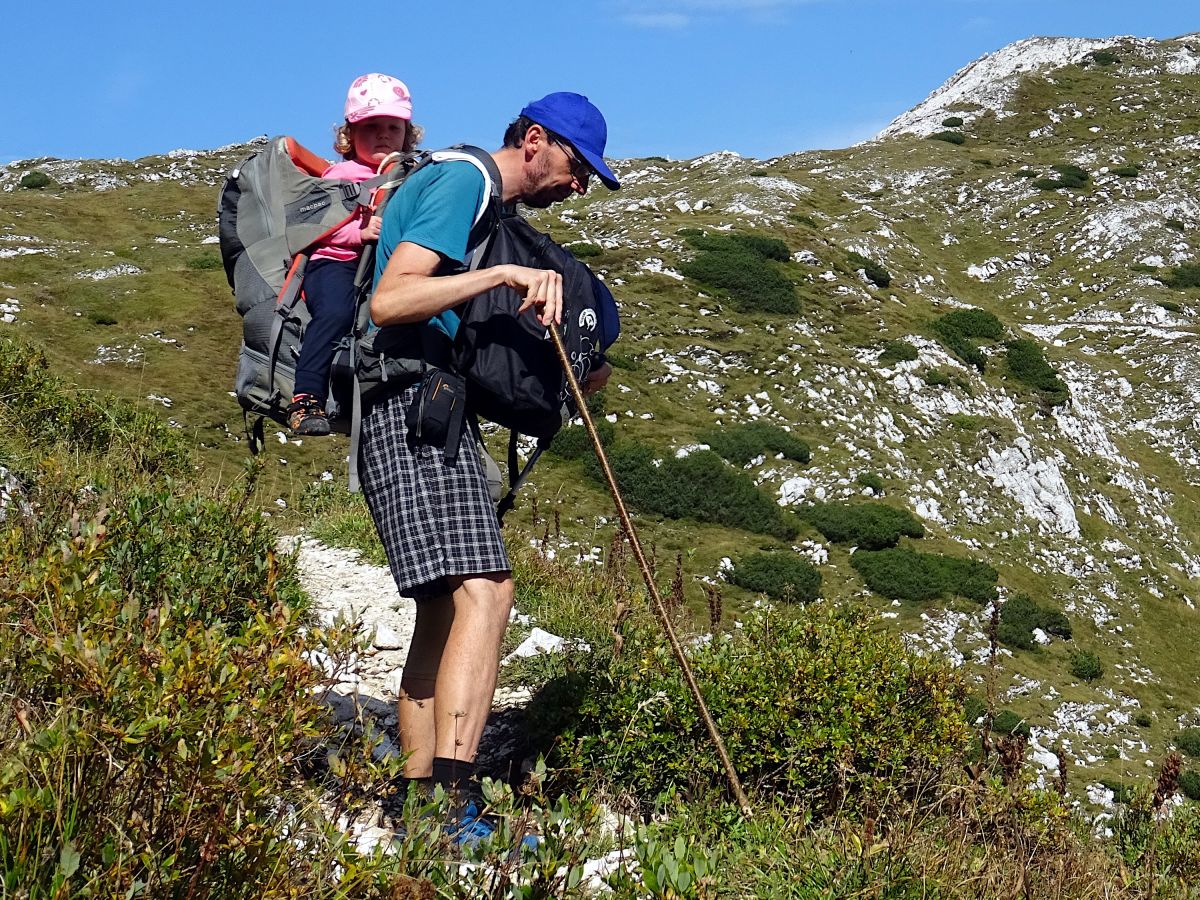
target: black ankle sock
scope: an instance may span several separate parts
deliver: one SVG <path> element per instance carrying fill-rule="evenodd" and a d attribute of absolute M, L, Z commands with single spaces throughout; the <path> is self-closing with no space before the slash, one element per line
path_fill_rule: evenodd
<path fill-rule="evenodd" d="M 433 785 L 441 785 L 448 791 L 467 787 L 467 783 L 476 777 L 476 765 L 472 762 L 440 757 L 435 757 L 432 762 L 432 772 L 431 781 Z"/>

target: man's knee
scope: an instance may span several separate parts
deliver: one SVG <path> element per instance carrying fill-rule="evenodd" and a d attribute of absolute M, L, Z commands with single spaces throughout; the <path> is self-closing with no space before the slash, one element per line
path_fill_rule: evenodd
<path fill-rule="evenodd" d="M 506 623 L 514 601 L 514 591 L 511 573 L 503 572 L 458 578 L 451 583 L 456 610 L 463 610 L 493 618 L 502 618 Z"/>

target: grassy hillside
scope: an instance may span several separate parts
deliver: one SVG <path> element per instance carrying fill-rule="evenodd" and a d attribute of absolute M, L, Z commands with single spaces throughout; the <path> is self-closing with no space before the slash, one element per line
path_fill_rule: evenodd
<path fill-rule="evenodd" d="M 873 591 L 854 562 L 858 544 L 828 538 L 811 522 L 810 502 L 882 502 L 920 517 L 924 537 L 899 537 L 899 546 L 992 566 L 1001 600 L 1021 594 L 1068 617 L 1071 639 L 1048 633 L 1049 644 L 1004 649 L 997 701 L 1028 721 L 1039 758 L 1064 757 L 1073 797 L 1090 806 L 1102 782 L 1141 784 L 1185 728 L 1200 724 L 1200 687 L 1196 676 L 1200 457 L 1197 453 L 1197 288 L 1185 286 L 1200 222 L 1194 136 L 1200 76 L 1167 64 L 1179 47 L 1170 42 L 1122 47 L 1117 62 L 1058 65 L 1027 75 L 1000 111 L 964 101 L 950 140 L 902 134 L 851 148 L 758 161 L 720 152 L 691 161 L 629 160 L 617 165 L 625 188 L 611 195 L 601 190 L 533 219 L 601 271 L 622 304 L 623 336 L 614 353 L 615 375 L 601 402 L 632 480 L 642 459 L 670 459 L 705 442 L 705 433 L 758 423 L 776 426 L 810 446 L 808 463 L 769 449 L 719 469 L 709 456 L 671 473 L 695 485 L 742 474 L 782 515 L 783 528 L 749 530 L 746 519 L 670 518 L 671 481 L 647 488 L 637 518 L 666 583 L 682 557 L 687 603 L 702 613 L 709 585 L 719 585 L 728 626 L 757 596 L 724 580 L 723 564 L 759 552 L 814 562 L 826 601 L 854 600 L 914 648 L 947 652 L 978 696 L 985 694 L 988 605 L 959 595 L 954 584 L 923 601 L 886 597 L 914 573 L 891 558 Z M 0 296 L 16 321 L 0 326 L 43 347 L 55 370 L 87 390 L 110 390 L 154 410 L 197 444 L 198 477 L 225 484 L 242 471 L 241 416 L 229 394 L 240 327 L 216 256 L 214 206 L 220 176 L 249 146 L 127 161 L 32 160 L 0 171 Z M 560 559 L 598 557 L 613 535 L 611 506 L 583 460 L 545 459 L 513 518 L 536 539 L 551 531 Z M 346 443 L 336 438 L 270 444 L 255 501 L 289 528 L 308 524 L 301 497 L 326 472 L 344 480 Z M 989 312 L 999 328 L 973 337 L 942 317 L 971 307 Z M 1096 654 L 1104 674 L 1089 682 L 1071 673 L 1079 653 Z M 40 190 L 18 186 L 34 170 L 52 179 Z M 769 242 L 738 242 L 737 234 L 780 240 L 783 259 Z M 1048 784 L 1055 769 L 1035 765 L 1034 774 Z"/>

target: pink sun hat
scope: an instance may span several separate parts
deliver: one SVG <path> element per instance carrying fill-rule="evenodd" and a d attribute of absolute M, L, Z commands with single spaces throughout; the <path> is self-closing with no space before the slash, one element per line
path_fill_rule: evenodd
<path fill-rule="evenodd" d="M 348 123 L 354 123 L 373 117 L 392 117 L 407 120 L 412 119 L 412 99 L 407 85 L 398 79 L 380 73 L 371 73 L 359 77 L 350 85 L 345 106 L 345 118 Z"/>

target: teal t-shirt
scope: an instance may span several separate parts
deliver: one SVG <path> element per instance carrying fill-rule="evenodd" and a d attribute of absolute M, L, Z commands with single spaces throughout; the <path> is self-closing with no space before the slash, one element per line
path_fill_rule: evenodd
<path fill-rule="evenodd" d="M 463 160 L 428 164 L 409 177 L 393 195 L 385 208 L 376 254 L 375 280 L 377 284 L 395 248 L 402 242 L 411 242 L 438 253 L 443 259 L 443 268 L 465 264 L 469 254 L 468 239 L 477 213 L 483 201 L 486 186 L 482 173 L 471 163 Z M 459 317 L 452 309 L 432 318 L 431 323 L 452 338 L 457 330 Z"/>

